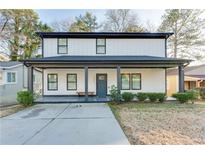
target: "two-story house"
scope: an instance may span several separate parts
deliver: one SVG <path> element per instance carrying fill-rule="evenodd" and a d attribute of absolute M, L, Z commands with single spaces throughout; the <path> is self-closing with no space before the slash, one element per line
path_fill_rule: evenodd
<path fill-rule="evenodd" d="M 57 98 L 57 96 L 66 96 L 65 102 L 70 101 L 68 96 L 77 97 L 81 96 L 81 100 L 89 101 L 91 95 L 97 96 L 94 98 L 107 98 L 110 89 L 112 85 L 116 86 L 119 93 L 127 91 L 135 93 L 140 92 L 166 92 L 166 69 L 178 66 L 179 72 L 179 91 L 184 91 L 184 78 L 183 69 L 191 60 L 184 59 L 168 58 L 167 55 L 167 39 L 173 33 L 136 33 L 102 32 L 78 32 L 74 33 L 68 32 L 38 32 L 37 34 L 42 38 L 42 58 L 29 59 L 24 61 L 25 65 L 29 67 L 28 82 L 29 90 L 33 90 L 33 80 L 32 76 L 34 68 L 42 69 L 43 75 L 43 98 L 50 96 L 52 98 Z"/>

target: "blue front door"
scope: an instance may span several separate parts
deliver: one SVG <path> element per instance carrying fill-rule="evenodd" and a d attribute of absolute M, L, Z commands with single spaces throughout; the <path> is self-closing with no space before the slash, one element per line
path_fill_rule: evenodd
<path fill-rule="evenodd" d="M 96 77 L 96 83 L 97 85 L 96 86 L 97 96 L 101 98 L 106 97 L 107 93 L 107 74 L 97 74 Z"/>

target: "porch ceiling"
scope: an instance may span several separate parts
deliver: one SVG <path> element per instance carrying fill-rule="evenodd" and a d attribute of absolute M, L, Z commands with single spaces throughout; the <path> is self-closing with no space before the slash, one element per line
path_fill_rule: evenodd
<path fill-rule="evenodd" d="M 143 56 L 58 56 L 54 57 L 36 58 L 32 59 L 24 60 L 24 64 L 28 66 L 32 66 L 42 68 L 53 68 L 51 67 L 58 68 L 82 68 L 86 66 L 93 68 L 115 68 L 119 66 L 126 68 L 137 68 L 135 67 L 144 68 L 168 68 L 175 67 L 179 65 L 184 65 L 189 64 L 192 60 L 184 59 L 169 58 L 163 57 Z"/>

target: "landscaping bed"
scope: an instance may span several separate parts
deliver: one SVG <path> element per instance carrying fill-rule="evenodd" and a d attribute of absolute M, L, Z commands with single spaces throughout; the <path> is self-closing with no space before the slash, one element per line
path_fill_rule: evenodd
<path fill-rule="evenodd" d="M 1 107 L 0 110 L 0 118 L 3 117 L 13 114 L 19 111 L 25 109 L 23 108 L 26 108 L 21 105 L 11 105 L 13 106 Z"/>
<path fill-rule="evenodd" d="M 205 103 L 195 104 L 189 104 L 167 103 L 138 103 L 122 103 L 121 104 L 111 103 L 109 104 L 112 110 L 129 140 L 131 144 L 205 144 Z"/>

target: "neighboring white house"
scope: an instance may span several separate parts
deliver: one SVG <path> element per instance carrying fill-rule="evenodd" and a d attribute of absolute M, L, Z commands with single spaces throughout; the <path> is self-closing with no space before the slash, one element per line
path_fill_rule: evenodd
<path fill-rule="evenodd" d="M 26 90 L 27 88 L 27 77 L 28 72 L 27 71 L 27 67 L 24 66 L 23 63 L 15 61 L 6 61 L 4 62 L 0 62 L 0 106 L 3 106 L 15 104 L 17 103 L 16 96 L 17 98 L 17 92 L 22 90 Z M 40 93 L 41 91 L 41 73 L 34 71 L 34 91 Z"/>
<path fill-rule="evenodd" d="M 190 61 L 185 59 L 167 58 L 167 38 L 173 33 L 121 33 L 113 32 L 85 33 L 79 32 L 75 33 L 59 32 L 39 32 L 38 34 L 42 39 L 42 58 L 36 58 L 25 60 L 25 65 L 29 67 L 29 89 L 33 90 L 32 79 L 33 69 L 42 69 L 43 75 L 43 96 L 72 96 L 85 95 L 85 101 L 87 101 L 89 95 L 94 95 L 100 98 L 106 97 L 109 93 L 111 86 L 114 85 L 118 88 L 118 92 L 124 92 L 126 91 L 135 93 L 140 92 L 166 92 L 166 69 L 178 66 L 180 73 L 179 90 L 183 92 L 183 70 L 184 64 L 188 64 Z"/>

